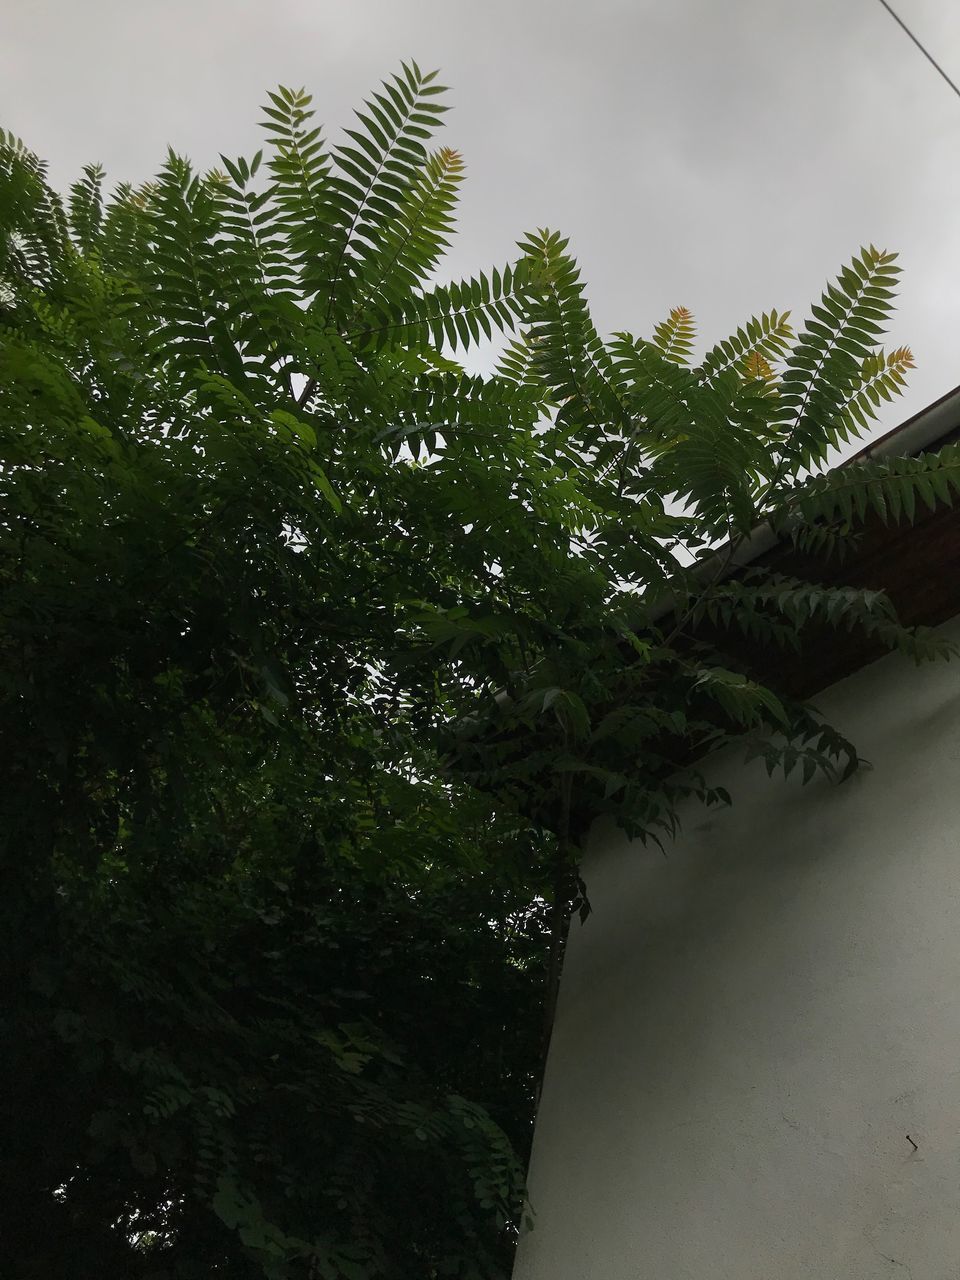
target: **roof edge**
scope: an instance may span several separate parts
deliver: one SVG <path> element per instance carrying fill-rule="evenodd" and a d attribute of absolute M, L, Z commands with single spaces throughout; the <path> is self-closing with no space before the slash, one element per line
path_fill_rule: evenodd
<path fill-rule="evenodd" d="M 880 456 L 912 456 L 923 451 L 960 425 L 960 385 L 947 392 L 937 400 L 882 436 L 868 444 L 840 465 Z"/>
<path fill-rule="evenodd" d="M 853 463 L 886 456 L 912 456 L 924 451 L 960 426 L 960 386 L 957 386 L 838 465 L 838 469 Z M 697 573 L 706 575 L 725 555 L 729 558 L 717 578 L 723 580 L 738 568 L 742 568 L 779 544 L 780 540 L 769 523 L 764 522 L 751 532 L 730 556 L 727 542 L 695 567 Z M 667 597 L 651 610 L 649 618 L 654 624 L 676 607 L 676 599 Z"/>

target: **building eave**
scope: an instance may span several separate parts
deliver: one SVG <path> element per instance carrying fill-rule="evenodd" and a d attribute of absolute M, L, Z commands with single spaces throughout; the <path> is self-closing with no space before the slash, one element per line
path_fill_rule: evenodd
<path fill-rule="evenodd" d="M 787 541 L 778 540 L 768 525 L 756 531 L 731 561 L 731 575 L 748 565 L 831 586 L 850 586 L 886 591 L 903 623 L 909 626 L 937 626 L 960 613 L 960 509 L 939 504 L 933 512 L 922 506 L 912 524 L 884 523 L 874 515 L 865 520 L 860 543 L 843 561 L 801 553 Z M 787 693 L 806 698 L 881 656 L 883 648 L 858 631 L 839 631 L 825 627 L 807 627 L 800 654 L 777 654 L 725 632 L 723 648 L 732 646 L 745 669 Z M 910 456 L 935 451 L 960 438 L 960 386 L 858 452 L 842 466 L 881 457 Z"/>

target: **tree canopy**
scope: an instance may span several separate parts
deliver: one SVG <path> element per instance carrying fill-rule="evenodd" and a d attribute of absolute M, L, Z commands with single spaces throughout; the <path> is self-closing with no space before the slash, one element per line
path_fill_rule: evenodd
<path fill-rule="evenodd" d="M 61 198 L 26 145 L 0 134 L 0 746 L 7 776 L 0 807 L 4 1144 L 0 1157 L 3 1251 L 10 1277 L 327 1277 L 504 1277 L 523 1210 L 523 1163 L 568 916 L 589 909 L 577 858 L 590 822 L 605 813 L 641 839 L 666 839 L 684 802 L 727 803 L 696 768 L 707 751 L 734 741 L 770 765 L 839 777 L 857 767 L 856 749 L 827 723 L 746 672 L 725 638 L 740 634 L 791 647 L 808 623 L 860 628 L 920 659 L 945 652 L 937 635 L 900 626 L 887 596 L 732 569 L 747 536 L 764 521 L 808 550 L 838 554 L 868 514 L 905 521 L 960 488 L 960 453 L 823 470 L 835 446 L 859 434 L 903 384 L 911 353 L 877 347 L 893 298 L 895 255 L 866 247 L 828 288 L 797 333 L 785 312 L 766 312 L 696 359 L 693 317 L 679 307 L 647 338 L 597 334 L 567 241 L 545 229 L 525 236 L 511 261 L 467 280 L 439 283 L 464 163 L 452 148 L 428 149 L 445 110 L 441 85 L 411 62 L 377 88 L 335 146 L 322 137 L 306 93 L 280 88 L 264 106 L 265 150 L 203 173 L 171 151 L 153 182 L 105 191 L 94 165 Z M 460 352 L 499 342 L 495 373 L 465 373 Z"/>

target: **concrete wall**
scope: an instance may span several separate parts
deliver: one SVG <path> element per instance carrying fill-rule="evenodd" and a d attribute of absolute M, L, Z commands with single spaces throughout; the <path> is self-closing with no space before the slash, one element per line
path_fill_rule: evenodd
<path fill-rule="evenodd" d="M 815 701 L 875 766 L 839 787 L 768 780 L 762 766 L 718 759 L 712 774 L 735 795 L 732 810 L 692 812 L 667 859 L 609 831 L 597 834 L 586 873 L 595 912 L 573 928 L 534 1147 L 530 1186 L 537 1225 L 521 1244 L 515 1280 L 953 1280 L 960 1276 L 960 671 L 956 662 L 919 669 L 890 656 L 835 686 Z"/>

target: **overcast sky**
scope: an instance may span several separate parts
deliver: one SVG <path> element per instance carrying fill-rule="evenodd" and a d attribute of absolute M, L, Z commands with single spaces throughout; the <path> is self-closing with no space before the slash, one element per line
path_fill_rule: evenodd
<path fill-rule="evenodd" d="M 464 151 L 468 172 L 451 275 L 510 259 L 518 236 L 544 224 L 567 233 L 584 269 L 598 326 L 644 334 L 676 303 L 695 310 L 704 342 L 717 340 L 754 312 L 774 306 L 801 312 L 839 265 L 866 242 L 900 250 L 905 275 L 890 345 L 909 342 L 919 362 L 908 394 L 883 420 L 888 428 L 960 382 L 960 102 L 875 0 L 336 0 L 4 0 L 0 61 L 0 120 L 50 162 L 54 180 L 62 186 L 86 160 L 102 161 L 112 179 L 140 180 L 155 170 L 168 143 L 204 166 L 259 146 L 256 122 L 265 89 L 279 82 L 312 90 L 319 115 L 334 131 L 378 80 L 411 56 L 425 69 L 439 67 L 453 94 L 444 140 Z M 960 5 L 954 0 L 893 0 L 895 8 L 960 83 Z"/>

